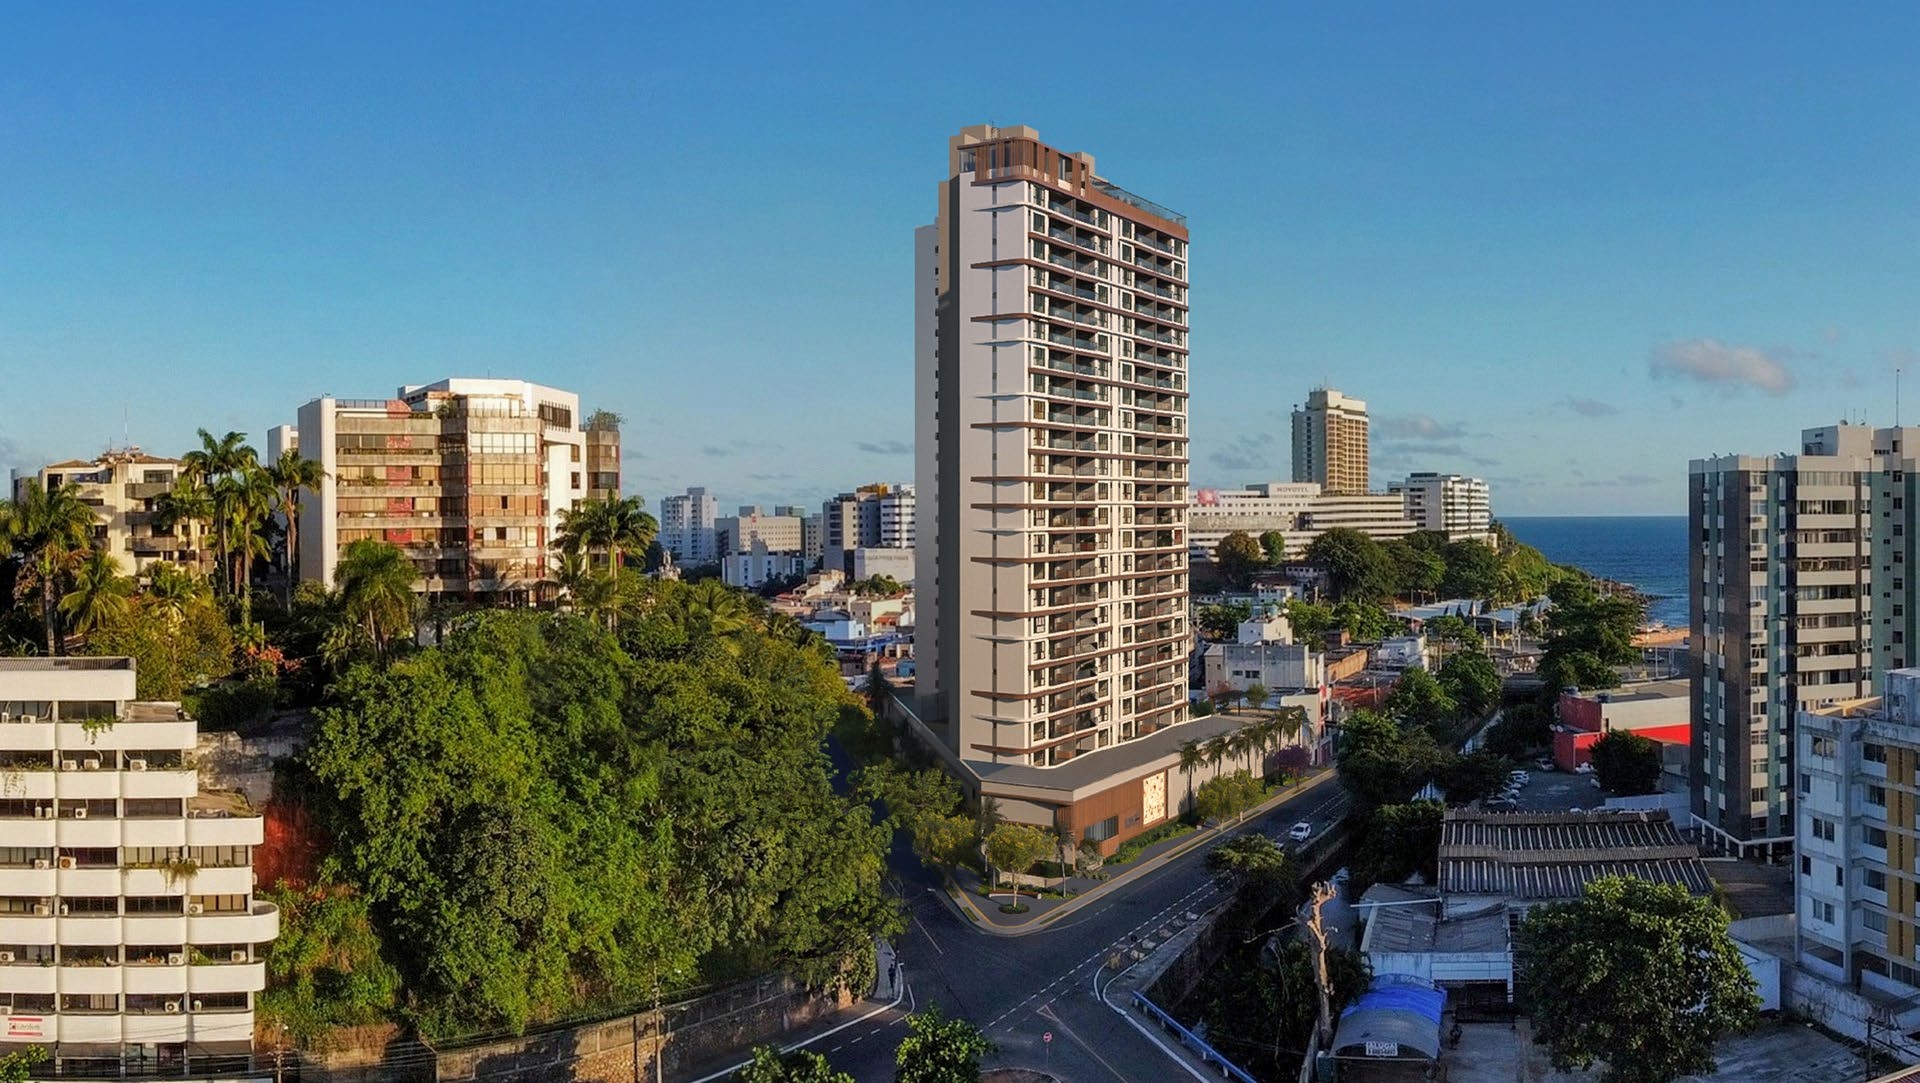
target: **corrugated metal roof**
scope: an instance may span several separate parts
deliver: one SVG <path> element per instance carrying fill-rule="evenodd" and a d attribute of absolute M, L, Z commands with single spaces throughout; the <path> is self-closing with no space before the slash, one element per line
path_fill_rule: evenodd
<path fill-rule="evenodd" d="M 1632 877 L 1654 882 L 1680 884 L 1693 894 L 1709 894 L 1713 884 L 1695 848 L 1681 837 L 1666 812 L 1655 810 L 1594 810 L 1585 812 L 1523 813 L 1450 812 L 1443 822 L 1438 856 L 1440 886 L 1445 894 L 1500 895 L 1523 901 L 1578 898 L 1589 881 L 1610 876 Z"/>

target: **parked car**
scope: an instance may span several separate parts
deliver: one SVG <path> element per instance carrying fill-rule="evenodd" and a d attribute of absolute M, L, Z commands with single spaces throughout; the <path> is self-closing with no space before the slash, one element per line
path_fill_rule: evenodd
<path fill-rule="evenodd" d="M 1536 767 L 1543 772 L 1552 772 L 1557 770 L 1557 766 L 1552 760 L 1544 758 L 1536 762 Z"/>
<path fill-rule="evenodd" d="M 1294 824 L 1288 831 L 1288 840 L 1298 843 L 1304 842 L 1311 838 L 1313 831 L 1312 824 L 1302 821 Z"/>
<path fill-rule="evenodd" d="M 1591 762 L 1579 763 L 1574 770 L 1579 774 L 1591 774 L 1594 770 Z"/>
<path fill-rule="evenodd" d="M 1512 811 L 1518 809 L 1518 803 L 1516 799 L 1506 796 L 1502 796 L 1488 799 L 1483 802 L 1483 808 L 1492 811 Z"/>

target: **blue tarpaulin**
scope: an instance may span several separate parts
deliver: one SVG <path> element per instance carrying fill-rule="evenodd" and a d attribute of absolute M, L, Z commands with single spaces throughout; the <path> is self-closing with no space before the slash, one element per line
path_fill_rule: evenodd
<path fill-rule="evenodd" d="M 1437 1059 L 1441 1048 L 1440 1028 L 1446 1000 L 1445 992 L 1428 981 L 1409 975 L 1385 974 L 1375 976 L 1368 990 L 1342 1012 L 1334 1043 L 1334 1051 L 1358 1047 L 1366 1049 L 1367 1055 L 1397 1055 L 1400 1047 L 1416 1049 L 1431 1059 Z M 1390 1046 L 1395 1052 L 1384 1052 Z"/>

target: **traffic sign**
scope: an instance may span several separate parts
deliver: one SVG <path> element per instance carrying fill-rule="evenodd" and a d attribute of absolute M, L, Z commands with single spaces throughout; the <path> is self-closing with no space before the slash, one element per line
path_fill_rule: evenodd
<path fill-rule="evenodd" d="M 1053 1039 L 1053 1034 L 1049 1031 L 1043 1033 L 1043 1043 L 1050 1044 Z"/>

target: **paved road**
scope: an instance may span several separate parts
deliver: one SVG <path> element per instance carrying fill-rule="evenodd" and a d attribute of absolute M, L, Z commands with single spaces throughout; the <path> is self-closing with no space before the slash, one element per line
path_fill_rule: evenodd
<path fill-rule="evenodd" d="M 938 896 L 938 880 L 899 845 L 890 863 L 911 922 L 896 947 L 907 976 L 909 998 L 901 1007 L 824 1040 L 813 1048 L 862 1082 L 891 1080 L 893 1052 L 904 1032 L 904 1010 L 933 1003 L 982 1027 L 1002 1050 L 989 1064 L 1045 1068 L 1070 1083 L 1126 1083 L 1187 1078 L 1186 1074 L 1123 1019 L 1094 998 L 1091 983 L 1105 961 L 1128 945 L 1129 936 L 1150 936 L 1175 914 L 1208 907 L 1218 896 L 1203 863 L 1211 844 L 1193 849 L 1148 876 L 1115 888 L 1043 931 L 1019 937 L 994 936 L 978 930 Z M 1297 820 L 1313 821 L 1317 833 L 1331 825 L 1342 794 L 1335 783 L 1304 792 L 1244 826 L 1279 837 Z"/>

